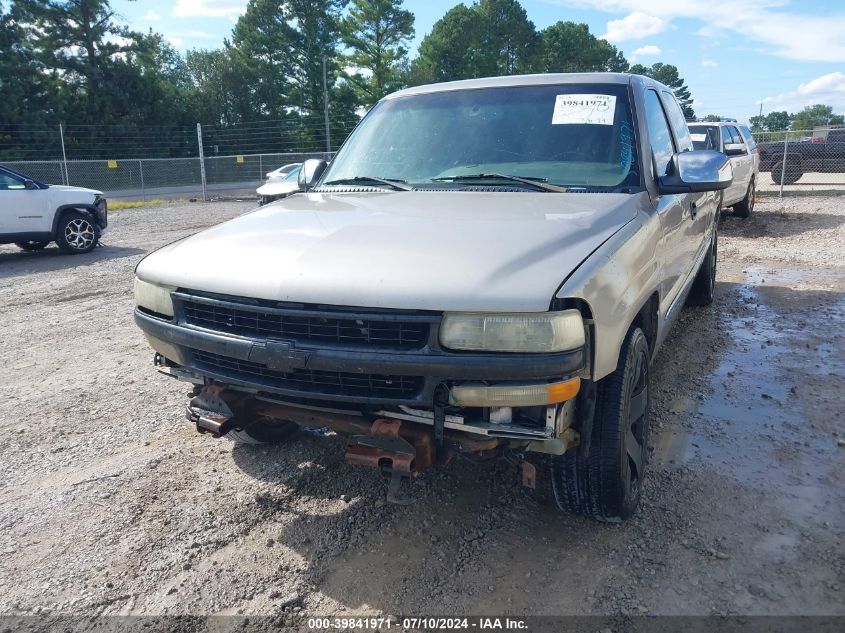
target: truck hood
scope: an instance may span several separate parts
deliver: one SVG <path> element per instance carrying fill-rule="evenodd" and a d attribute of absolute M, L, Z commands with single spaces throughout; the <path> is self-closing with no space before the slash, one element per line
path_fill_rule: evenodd
<path fill-rule="evenodd" d="M 387 193 L 312 193 L 295 195 L 162 248 L 144 259 L 137 268 L 137 275 L 147 281 L 177 287 L 260 299 L 346 306 L 461 311 L 545 311 L 561 282 L 594 250 L 635 216 L 641 194 L 584 194 L 456 192 L 391 192 Z"/>
<path fill-rule="evenodd" d="M 256 193 L 263 196 L 284 195 L 298 191 L 299 186 L 297 181 L 272 180 L 268 180 L 265 184 L 257 188 Z"/>
<path fill-rule="evenodd" d="M 67 185 L 58 185 L 52 184 L 48 186 L 50 190 L 62 192 L 83 193 L 94 195 L 102 195 L 102 192 L 96 190 L 80 187 L 71 186 Z"/>

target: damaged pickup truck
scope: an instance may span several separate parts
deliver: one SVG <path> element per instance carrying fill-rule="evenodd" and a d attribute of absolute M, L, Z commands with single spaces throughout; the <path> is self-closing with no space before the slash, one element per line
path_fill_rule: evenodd
<path fill-rule="evenodd" d="M 187 413 L 199 431 L 247 442 L 281 442 L 300 426 L 327 427 L 349 436 L 346 460 L 379 469 L 387 480 L 389 500 L 402 502 L 402 480 L 455 458 L 519 460 L 518 475 L 529 488 L 546 481 L 559 508 L 607 521 L 620 521 L 636 511 L 648 459 L 649 364 L 684 304 L 709 305 L 714 293 L 719 191 L 729 186 L 733 176 L 724 154 L 694 150 L 684 118 L 670 89 L 645 77 L 605 73 L 520 76 L 473 80 L 410 88 L 385 97 L 362 120 L 330 164 L 309 159 L 300 171 L 300 193 L 160 249 L 143 260 L 136 269 L 134 318 L 154 349 L 157 369 L 196 385 Z"/>

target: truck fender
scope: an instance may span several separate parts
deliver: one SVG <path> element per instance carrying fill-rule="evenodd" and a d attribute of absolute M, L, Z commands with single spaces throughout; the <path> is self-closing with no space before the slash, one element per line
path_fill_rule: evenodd
<path fill-rule="evenodd" d="M 59 222 L 64 214 L 68 212 L 75 211 L 88 216 L 96 224 L 96 210 L 94 206 L 90 204 L 66 204 L 58 207 L 55 212 L 52 224 L 51 236 L 56 236 Z"/>

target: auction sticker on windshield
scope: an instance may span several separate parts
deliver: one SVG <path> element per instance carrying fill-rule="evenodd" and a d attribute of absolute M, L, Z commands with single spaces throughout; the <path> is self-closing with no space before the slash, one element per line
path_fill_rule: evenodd
<path fill-rule="evenodd" d="M 616 101 L 616 95 L 588 94 L 565 94 L 556 96 L 555 105 L 552 120 L 552 125 L 567 124 L 588 124 L 613 125 Z"/>

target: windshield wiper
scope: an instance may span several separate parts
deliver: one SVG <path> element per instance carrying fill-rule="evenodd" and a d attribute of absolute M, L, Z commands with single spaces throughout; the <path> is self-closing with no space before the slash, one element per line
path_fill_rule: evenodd
<path fill-rule="evenodd" d="M 354 176 L 356 177 L 338 179 L 322 183 L 324 185 L 358 184 L 375 183 L 388 186 L 396 190 L 407 191 L 415 190 L 403 180 L 397 179 L 392 179 L 370 176 Z"/>
<path fill-rule="evenodd" d="M 544 182 L 545 179 L 532 177 L 515 176 L 496 173 L 482 173 L 478 174 L 461 175 L 433 178 L 432 181 L 448 181 L 457 182 L 463 180 L 471 180 L 486 179 L 505 180 L 533 186 L 535 189 L 545 191 L 563 193 L 568 192 L 567 188 L 561 187 Z"/>

